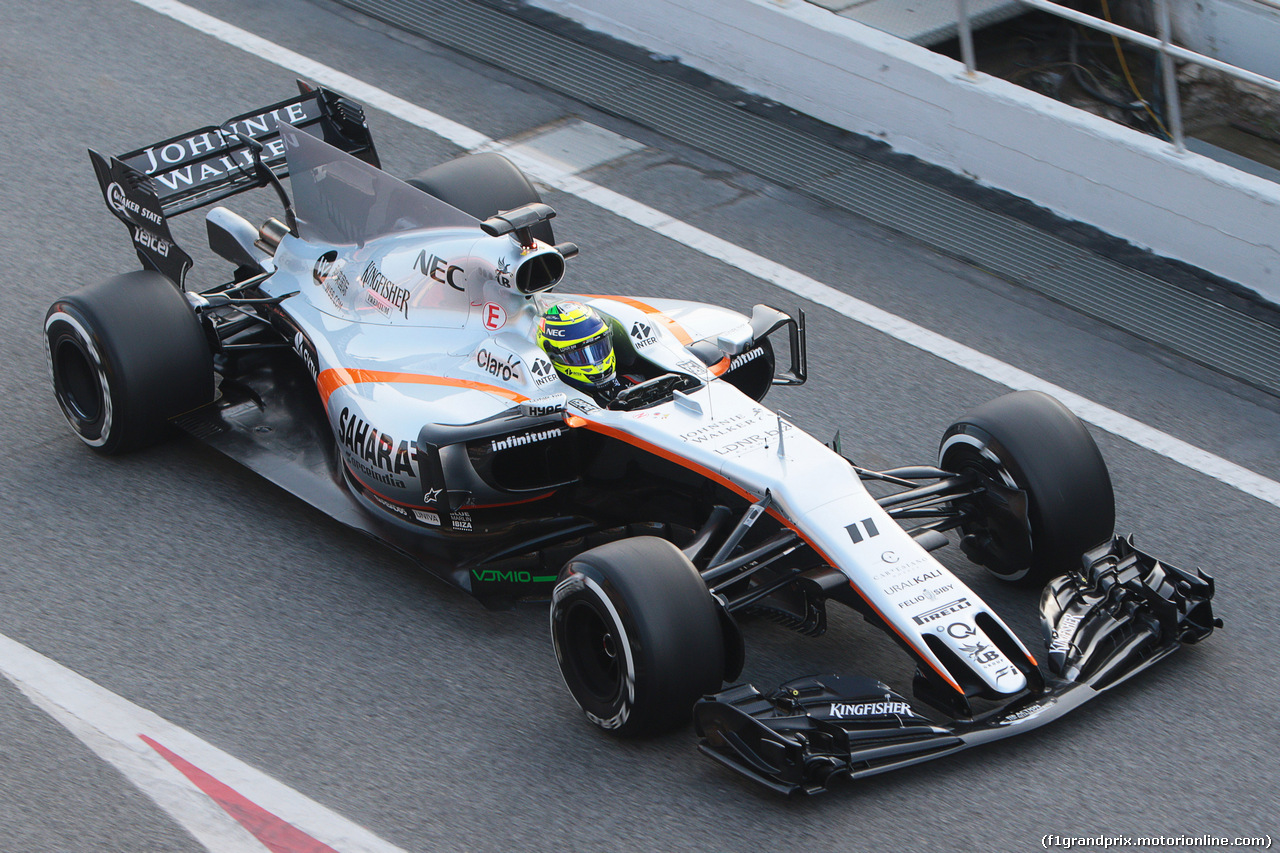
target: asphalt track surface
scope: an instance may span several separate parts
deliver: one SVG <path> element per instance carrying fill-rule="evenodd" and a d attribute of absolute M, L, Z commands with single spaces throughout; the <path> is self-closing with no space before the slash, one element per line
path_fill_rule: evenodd
<path fill-rule="evenodd" d="M 71 436 L 49 392 L 39 326 L 50 300 L 75 287 L 136 266 L 125 232 L 103 207 L 84 148 L 118 153 L 292 95 L 291 74 L 126 0 L 0 2 L 0 255 L 8 272 L 0 292 L 3 422 L 0 450 L 0 633 L 177 725 L 405 850 L 1026 850 L 1055 835 L 1278 835 L 1275 707 L 1280 611 L 1275 598 L 1279 508 L 1119 437 L 1094 429 L 1116 484 L 1120 527 L 1176 565 L 1201 565 L 1217 577 L 1225 630 L 1057 723 L 1020 738 L 849 786 L 814 800 L 781 800 L 696 755 L 691 731 L 633 744 L 601 737 L 578 713 L 557 675 L 541 607 L 496 614 L 187 439 L 123 458 L 100 459 Z M 577 117 L 643 143 L 644 148 L 585 173 L 585 178 L 1263 475 L 1280 480 L 1280 404 L 893 234 L 828 209 L 583 106 L 327 5 L 200 0 L 194 6 L 496 139 L 514 139 Z M 559 191 L 547 190 L 562 236 L 583 246 L 565 288 L 806 307 L 810 320 L 810 385 L 769 398 L 819 437 L 841 430 L 846 451 L 870 467 L 932 460 L 941 430 L 965 409 L 1008 389 Z M 181 825 L 9 684 L 0 680 L 0 851 L 204 850 Z M 750 623 L 746 678 L 762 686 L 813 672 L 863 673 L 906 687 L 911 665 L 883 636 L 834 607 L 831 631 L 817 640 Z M 369 116 L 386 169 L 404 176 L 463 152 L 455 145 L 375 109 Z M 1036 648 L 1035 596 L 987 580 L 954 552 L 942 556 Z M 254 219 L 274 212 L 269 194 L 229 205 Z M 189 251 L 202 244 L 198 214 L 174 229 Z M 196 251 L 195 279 L 223 271 L 207 251 Z"/>

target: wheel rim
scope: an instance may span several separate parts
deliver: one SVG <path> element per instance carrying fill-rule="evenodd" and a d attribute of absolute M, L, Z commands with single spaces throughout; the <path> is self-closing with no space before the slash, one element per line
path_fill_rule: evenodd
<path fill-rule="evenodd" d="M 575 680 L 591 699 L 606 705 L 612 705 L 622 693 L 624 668 L 622 662 L 622 651 L 619 647 L 620 638 L 600 612 L 588 603 L 579 601 L 570 605 L 564 614 L 564 655 Z"/>
<path fill-rule="evenodd" d="M 55 376 L 58 383 L 58 390 L 64 404 L 71 414 L 79 420 L 89 423 L 97 421 L 103 410 L 103 389 L 96 370 L 88 356 L 78 342 L 69 338 L 64 338 L 56 344 L 53 360 Z"/>
<path fill-rule="evenodd" d="M 973 536 L 977 546 L 990 557 L 990 562 L 984 562 L 984 567 L 1001 578 L 1015 580 L 1026 574 L 1030 567 L 1031 555 L 1030 534 L 1020 519 L 1013 515 L 993 512 L 993 502 L 979 497 L 962 502 L 963 508 L 970 510 L 971 520 L 961 525 L 961 530 L 968 536 Z M 959 447 L 947 462 L 948 469 L 960 474 L 975 474 L 982 483 L 1007 485 L 1014 481 L 1012 476 L 1001 466 L 968 447 Z"/>

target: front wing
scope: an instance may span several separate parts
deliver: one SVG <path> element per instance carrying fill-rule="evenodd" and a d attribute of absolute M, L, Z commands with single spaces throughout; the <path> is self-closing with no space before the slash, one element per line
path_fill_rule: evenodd
<path fill-rule="evenodd" d="M 1041 594 L 1041 622 L 1048 653 L 1045 685 L 981 715 L 936 721 L 879 681 L 867 677 L 815 676 L 794 680 L 767 694 L 745 683 L 699 701 L 693 714 L 702 752 L 719 762 L 782 793 L 819 793 L 836 780 L 859 778 L 918 763 L 1036 728 L 1057 718 L 1162 659 L 1180 647 L 1203 639 L 1222 623 L 1212 615 L 1213 579 L 1199 571 L 1189 573 L 1162 562 L 1134 547 L 1131 540 L 1118 538 L 1084 556 L 1082 569 L 1052 581 Z"/>

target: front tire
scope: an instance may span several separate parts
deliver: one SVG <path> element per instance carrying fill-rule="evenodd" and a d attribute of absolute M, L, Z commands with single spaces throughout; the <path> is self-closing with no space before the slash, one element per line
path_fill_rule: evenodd
<path fill-rule="evenodd" d="M 84 288 L 53 303 L 45 317 L 46 351 L 54 393 L 69 425 L 83 442 L 102 454 L 114 454 L 147 446 L 163 438 L 169 418 L 210 402 L 215 394 L 212 356 L 201 325 L 181 292 L 164 276 L 154 271 L 136 271 Z"/>
<path fill-rule="evenodd" d="M 637 736 L 673 730 L 689 722 L 694 702 L 720 687 L 725 670 L 724 642 L 714 601 L 695 568 L 673 543 L 654 537 L 637 537 L 597 547 L 576 557 L 565 566 L 553 594 L 550 617 L 553 643 L 562 675 L 575 700 L 594 724 L 620 736 Z"/>
<path fill-rule="evenodd" d="M 962 526 L 964 552 L 1002 580 L 1038 586 L 1079 566 L 1083 553 L 1113 538 L 1115 521 L 1114 494 L 1105 461 L 1084 424 L 1059 401 L 1039 391 L 1020 391 L 997 398 L 968 413 L 945 432 L 940 449 L 940 468 L 958 473 L 973 473 L 988 488 L 986 494 L 959 504 L 971 519 Z"/>

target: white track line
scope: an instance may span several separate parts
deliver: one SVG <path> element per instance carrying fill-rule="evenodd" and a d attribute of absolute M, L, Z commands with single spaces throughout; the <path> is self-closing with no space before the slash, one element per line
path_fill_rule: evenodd
<path fill-rule="evenodd" d="M 102 758 L 116 768 L 179 823 L 208 850 L 218 853 L 267 853 L 268 848 L 141 738 L 151 738 L 291 827 L 341 853 L 406 853 L 356 824 L 157 715 L 130 702 L 10 638 L 0 634 L 0 675 L 15 684 L 33 703 L 54 718 Z M 279 843 L 272 850 L 314 850 L 316 845 Z"/>
<path fill-rule="evenodd" d="M 832 287 L 622 195 L 578 177 L 561 165 L 523 149 L 505 152 L 535 180 L 588 201 L 612 213 L 799 296 L 833 309 L 850 319 L 1014 390 L 1041 390 L 1058 398 L 1082 419 L 1102 429 L 1280 508 L 1280 483 L 1056 385 L 847 294 Z M 503 147 L 486 135 L 411 103 L 384 90 L 173 0 L 132 0 L 258 58 L 334 89 L 448 140 L 466 150 L 493 150 Z"/>

